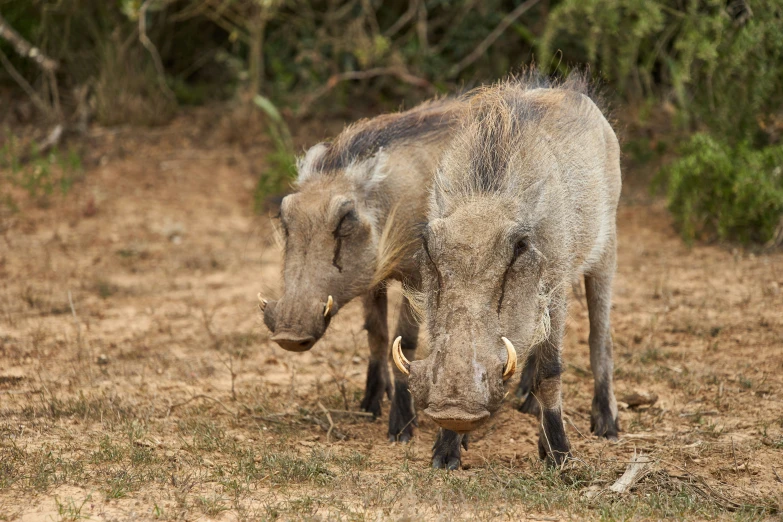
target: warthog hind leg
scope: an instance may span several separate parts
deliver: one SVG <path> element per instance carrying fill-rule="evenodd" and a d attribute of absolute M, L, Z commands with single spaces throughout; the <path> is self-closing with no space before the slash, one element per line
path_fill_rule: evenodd
<path fill-rule="evenodd" d="M 411 439 L 416 421 L 412 398 L 408 388 L 408 378 L 393 365 L 394 375 L 394 396 L 390 410 L 388 438 L 390 442 L 407 442 Z M 409 360 L 413 360 L 418 340 L 419 326 L 414 316 L 407 298 L 403 298 L 399 319 L 394 337 L 402 336 L 403 355 Z"/>
<path fill-rule="evenodd" d="M 370 358 L 368 366 L 365 394 L 360 406 L 362 410 L 372 413 L 374 418 L 381 416 L 381 404 L 385 393 L 390 399 L 392 391 L 388 365 L 388 348 L 389 344 L 387 320 L 387 297 L 385 288 L 379 288 L 366 296 L 364 300 L 365 318 L 365 328 L 368 333 L 368 339 L 370 351 Z"/>
<path fill-rule="evenodd" d="M 432 467 L 438 469 L 454 470 L 459 469 L 461 462 L 461 445 L 466 451 L 468 448 L 468 434 L 461 435 L 453 431 L 441 429 L 440 428 L 433 448 Z"/>
<path fill-rule="evenodd" d="M 590 274 L 585 276 L 585 283 L 590 325 L 589 342 L 591 366 L 594 378 L 594 395 L 591 416 L 591 432 L 598 436 L 613 440 L 617 439 L 619 429 L 617 404 L 613 388 L 613 351 L 610 322 L 612 283 L 615 266 L 615 250 L 613 242 L 600 266 Z"/>

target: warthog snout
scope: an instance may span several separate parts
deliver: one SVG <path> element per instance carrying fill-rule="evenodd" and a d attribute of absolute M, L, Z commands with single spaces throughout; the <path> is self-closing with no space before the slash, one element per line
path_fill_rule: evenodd
<path fill-rule="evenodd" d="M 311 349 L 324 333 L 332 317 L 336 313 L 337 307 L 331 295 L 323 302 L 314 301 L 309 303 L 302 299 L 292 300 L 269 301 L 264 306 L 264 322 L 273 334 L 271 340 L 278 344 L 283 349 L 294 352 L 303 352 Z"/>
<path fill-rule="evenodd" d="M 490 412 L 484 409 L 477 413 L 467 412 L 463 405 L 459 404 L 454 406 L 447 406 L 442 409 L 436 409 L 430 406 L 424 410 L 426 414 L 436 422 L 442 428 L 454 431 L 458 433 L 466 433 L 474 430 L 482 425 L 490 416 Z"/>
<path fill-rule="evenodd" d="M 396 339 L 393 345 L 392 352 L 394 363 L 401 372 L 409 376 L 409 385 L 418 407 L 443 428 L 460 433 L 467 433 L 481 426 L 499 406 L 503 396 L 503 383 L 515 374 L 517 363 L 517 353 L 512 343 L 507 338 L 501 337 L 503 351 L 490 350 L 498 356 L 480 360 L 461 357 L 460 353 L 449 348 L 437 349 L 427 359 L 411 362 L 406 359 L 402 352 L 400 338 Z M 447 374 L 442 370 L 446 366 L 465 378 L 454 378 L 452 374 Z"/>
<path fill-rule="evenodd" d="M 296 352 L 301 352 L 309 350 L 316 343 L 316 338 L 312 336 L 307 336 L 303 337 L 290 332 L 282 332 L 273 336 L 271 340 L 277 343 L 281 347 L 286 350 Z"/>

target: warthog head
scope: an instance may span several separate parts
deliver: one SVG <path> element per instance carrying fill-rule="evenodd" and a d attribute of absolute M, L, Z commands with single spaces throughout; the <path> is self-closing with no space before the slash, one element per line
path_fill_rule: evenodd
<path fill-rule="evenodd" d="M 281 207 L 280 222 L 285 240 L 284 280 L 285 293 L 279 301 L 264 302 L 264 321 L 273 333 L 272 340 L 289 351 L 307 351 L 323 335 L 331 319 L 341 306 L 403 270 L 414 270 L 413 253 L 417 239 L 412 220 L 422 220 L 428 188 L 441 150 L 459 106 L 454 100 L 445 99 L 423 104 L 406 112 L 384 115 L 349 126 L 333 142 L 314 145 L 298 163 L 298 191 L 284 198 Z"/>
<path fill-rule="evenodd" d="M 533 109 L 518 115 L 502 97 L 489 90 L 473 99 L 474 111 L 443 158 L 434 184 L 428 223 L 423 229 L 420 258 L 423 283 L 419 306 L 428 327 L 430 354 L 426 359 L 410 362 L 405 360 L 396 343 L 392 348 L 395 362 L 402 372 L 409 372 L 409 386 L 418 407 L 444 428 L 462 433 L 471 431 L 487 420 L 500 406 L 505 394 L 504 383 L 526 359 L 530 347 L 546 338 L 548 326 L 547 276 L 552 276 L 547 260 L 561 234 L 554 225 L 559 218 L 559 211 L 548 208 L 553 192 L 561 189 L 546 183 L 548 164 L 528 148 L 540 145 L 540 139 L 532 135 L 521 141 L 518 117 L 533 121 L 538 117 Z"/>
<path fill-rule="evenodd" d="M 316 179 L 309 182 L 299 191 L 284 198 L 280 211 L 280 223 L 285 242 L 285 263 L 284 268 L 285 294 L 280 300 L 267 303 L 264 312 L 264 321 L 274 334 L 272 339 L 284 349 L 297 352 L 309 350 L 324 333 L 331 319 L 341 305 L 345 304 L 368 287 L 375 274 L 379 238 L 374 226 L 375 212 L 364 204 L 364 193 L 370 180 L 342 176 L 338 178 Z M 300 172 L 307 168 L 312 156 L 324 153 L 326 145 L 318 145 L 310 150 L 300 165 Z M 372 172 L 368 165 L 358 165 L 354 168 Z M 377 155 L 364 161 L 379 162 L 383 159 Z"/>

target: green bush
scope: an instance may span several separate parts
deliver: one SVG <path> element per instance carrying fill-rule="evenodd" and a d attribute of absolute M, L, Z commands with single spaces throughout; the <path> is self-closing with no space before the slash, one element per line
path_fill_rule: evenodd
<path fill-rule="evenodd" d="M 82 171 L 81 159 L 73 149 L 66 152 L 59 151 L 56 147 L 42 154 L 34 146 L 28 150 L 24 150 L 13 136 L 9 136 L 5 144 L 0 150 L 0 206 L 13 211 L 18 211 L 17 201 L 12 192 L 20 188 L 40 206 L 47 206 L 51 196 L 58 192 L 63 195 L 67 194 Z"/>
<path fill-rule="evenodd" d="M 258 95 L 254 97 L 254 103 L 265 115 L 267 126 L 267 132 L 275 149 L 266 156 L 266 167 L 260 176 L 254 194 L 254 204 L 257 212 L 263 211 L 267 205 L 268 198 L 281 195 L 290 191 L 291 185 L 296 175 L 296 160 L 290 131 L 285 121 L 275 106 L 268 98 Z"/>
<path fill-rule="evenodd" d="M 564 68 L 574 63 L 589 63 L 595 71 L 603 76 L 619 94 L 634 102 L 649 98 L 669 98 L 677 104 L 679 121 L 695 129 L 706 127 L 716 134 L 730 137 L 735 142 L 747 140 L 758 146 L 767 144 L 768 138 L 763 131 L 766 121 L 783 103 L 783 4 L 778 0 L 759 0 L 752 2 L 714 0 L 562 0 L 552 9 L 538 45 L 543 67 Z M 555 57 L 556 50 L 562 52 L 562 60 Z"/>
<path fill-rule="evenodd" d="M 766 243 L 774 240 L 776 232 L 783 224 L 783 145 L 769 146 L 755 150 L 746 141 L 732 147 L 728 142 L 704 133 L 696 133 L 682 148 L 680 158 L 660 172 L 654 182 L 656 186 L 667 186 L 668 207 L 686 241 L 697 239 Z"/>

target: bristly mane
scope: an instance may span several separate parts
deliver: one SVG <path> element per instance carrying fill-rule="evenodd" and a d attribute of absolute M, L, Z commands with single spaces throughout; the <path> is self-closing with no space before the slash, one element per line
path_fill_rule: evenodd
<path fill-rule="evenodd" d="M 332 141 L 322 144 L 316 156 L 308 161 L 307 157 L 299 163 L 309 172 L 300 172 L 300 178 L 306 178 L 315 173 L 331 174 L 347 168 L 352 164 L 371 157 L 382 150 L 413 141 L 426 143 L 438 133 L 456 122 L 456 112 L 448 110 L 452 100 L 445 98 L 424 103 L 414 108 L 404 112 L 383 115 L 370 119 L 363 119 L 347 127 Z"/>
<path fill-rule="evenodd" d="M 450 168 L 441 169 L 436 179 L 442 195 L 447 193 L 453 197 L 498 193 L 510 190 L 520 190 L 524 187 L 510 187 L 518 180 L 510 171 L 522 165 L 527 148 L 541 143 L 542 138 L 538 125 L 543 119 L 552 117 L 554 99 L 563 97 L 569 108 L 568 112 L 559 111 L 558 126 L 572 128 L 585 125 L 579 115 L 591 101 L 600 107 L 600 99 L 593 90 L 593 86 L 583 73 L 571 74 L 567 79 L 560 81 L 548 79 L 532 69 L 492 86 L 478 88 L 465 95 L 470 97 L 470 110 L 455 138 L 455 142 L 445 160 Z M 537 89 L 548 89 L 553 97 L 532 97 L 525 94 Z M 449 177 L 446 172 L 452 172 L 456 176 Z"/>

